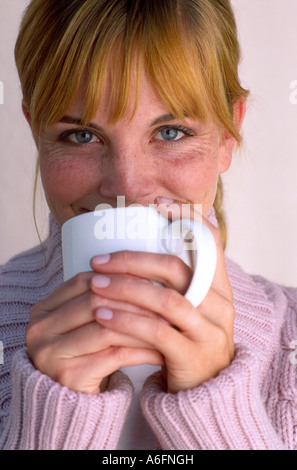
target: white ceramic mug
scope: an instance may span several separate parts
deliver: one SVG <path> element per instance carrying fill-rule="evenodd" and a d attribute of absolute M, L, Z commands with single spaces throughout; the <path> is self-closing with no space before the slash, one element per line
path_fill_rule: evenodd
<path fill-rule="evenodd" d="M 185 251 L 194 250 L 196 255 L 193 267 L 194 271 L 192 280 L 185 296 L 194 306 L 198 306 L 207 294 L 212 282 L 216 265 L 216 247 L 214 239 L 209 229 L 203 223 L 189 219 L 182 219 L 171 222 L 154 208 L 134 205 L 126 207 L 103 209 L 77 216 L 68 220 L 62 227 L 62 240 L 64 281 L 81 272 L 90 271 L 90 259 L 97 255 L 108 254 L 125 250 L 177 255 L 182 258 Z M 190 232 L 192 239 L 188 237 Z"/>

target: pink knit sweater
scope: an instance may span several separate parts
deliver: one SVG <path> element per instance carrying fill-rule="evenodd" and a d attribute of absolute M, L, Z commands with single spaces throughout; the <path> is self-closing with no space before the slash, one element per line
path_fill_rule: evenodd
<path fill-rule="evenodd" d="M 216 377 L 194 389 L 172 394 L 166 392 L 160 375 L 155 374 L 147 379 L 142 392 L 141 403 L 144 415 L 162 449 L 297 449 L 297 391 L 296 386 L 297 366 L 292 359 L 291 341 L 297 340 L 297 290 L 281 287 L 258 277 L 246 275 L 234 262 L 226 261 L 233 290 L 236 313 L 235 326 L 236 353 L 232 364 Z M 50 233 L 44 245 L 45 258 L 41 246 L 15 257 L 0 269 L 0 336 L 4 349 L 4 363 L 0 365 L 0 449 L 115 449 L 133 396 L 133 387 L 127 376 L 120 372 L 113 373 L 107 392 L 95 395 L 73 392 L 50 379 L 34 368 L 27 355 L 25 344 L 25 333 L 31 306 L 51 293 L 62 281 L 62 264 L 60 230 L 55 221 L 50 216 Z"/>

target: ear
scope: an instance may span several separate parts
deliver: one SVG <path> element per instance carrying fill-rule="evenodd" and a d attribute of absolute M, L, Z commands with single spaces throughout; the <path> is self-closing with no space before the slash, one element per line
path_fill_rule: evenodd
<path fill-rule="evenodd" d="M 25 117 L 30 127 L 33 138 L 35 142 L 37 149 L 38 147 L 38 139 L 34 132 L 33 134 L 32 126 L 32 122 L 31 115 L 25 102 L 22 99 L 22 110 Z"/>
<path fill-rule="evenodd" d="M 23 99 L 22 102 L 22 110 L 24 115 L 26 119 L 29 124 L 30 128 L 31 126 L 31 116 L 27 106 L 24 101 Z"/>
<path fill-rule="evenodd" d="M 221 174 L 228 170 L 232 160 L 232 156 L 234 147 L 236 143 L 236 139 L 226 130 L 224 129 L 222 133 L 221 138 L 219 152 L 219 174 Z M 233 109 L 233 120 L 236 127 L 238 131 L 240 131 L 245 116 L 246 110 L 246 101 L 243 97 L 234 104 Z"/>

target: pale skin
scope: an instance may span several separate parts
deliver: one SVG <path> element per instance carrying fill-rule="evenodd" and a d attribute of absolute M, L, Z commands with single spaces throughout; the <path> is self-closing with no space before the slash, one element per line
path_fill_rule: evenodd
<path fill-rule="evenodd" d="M 226 270 L 223 250 L 219 231 L 203 217 L 203 222 L 210 228 L 216 241 L 218 260 L 213 283 L 203 302 L 196 309 L 184 297 L 192 276 L 192 269 L 177 257 L 144 253 L 123 252 L 93 259 L 91 264 L 93 271 L 82 273 L 63 284 L 47 298 L 36 304 L 31 311 L 31 319 L 26 338 L 29 355 L 36 368 L 72 390 L 94 394 L 105 390 L 108 376 L 121 367 L 146 363 L 162 366 L 168 392 L 172 393 L 196 387 L 216 375 L 230 364 L 234 356 L 233 330 L 234 314 L 232 291 Z M 74 100 L 63 121 L 43 130 L 40 135 L 34 136 L 39 153 L 41 177 L 50 210 L 60 225 L 70 218 L 95 208 L 98 204 L 105 203 L 116 205 L 118 195 L 125 196 L 126 204 L 138 203 L 144 205 L 163 203 L 163 211 L 170 211 L 170 202 L 180 205 L 184 203 L 202 204 L 204 214 L 208 213 L 215 198 L 218 175 L 227 170 L 231 162 L 235 140 L 227 131 L 217 129 L 212 123 L 202 124 L 197 120 L 175 121 L 145 75 L 142 80 L 138 106 L 132 120 L 128 108 L 126 116 L 114 124 L 109 123 L 107 106 L 109 90 L 108 80 L 99 108 L 91 124 L 81 133 L 77 123 L 82 117 L 82 99 L 85 83 L 81 83 Z M 241 99 L 234 105 L 234 118 L 239 129 L 244 118 L 245 104 Z M 30 124 L 30 116 L 24 103 L 23 109 Z M 132 88 L 130 110 L 134 105 Z M 154 285 L 151 280 L 159 281 L 163 286 Z"/>

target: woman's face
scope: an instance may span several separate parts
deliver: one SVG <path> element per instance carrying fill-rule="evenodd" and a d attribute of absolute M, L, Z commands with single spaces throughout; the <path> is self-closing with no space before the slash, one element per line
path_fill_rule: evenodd
<path fill-rule="evenodd" d="M 175 119 L 145 76 L 141 81 L 140 93 L 137 110 L 131 120 L 131 113 L 134 103 L 134 89 L 132 91 L 127 112 L 124 118 L 112 125 L 109 121 L 108 101 L 109 97 L 109 85 L 107 81 L 100 105 L 92 122 L 83 131 L 79 125 L 83 114 L 84 83 L 82 82 L 71 105 L 66 114 L 60 122 L 43 130 L 36 140 L 40 158 L 40 170 L 45 193 L 51 212 L 60 225 L 72 217 L 95 209 L 98 204 L 106 203 L 116 208 L 117 196 L 124 196 L 126 206 L 136 203 L 146 206 L 155 203 L 157 198 L 164 198 L 185 203 L 202 204 L 203 215 L 208 213 L 214 201 L 217 185 L 218 175 L 227 169 L 231 161 L 234 140 L 230 135 L 211 124 L 206 125 L 196 120 L 186 119 L 185 123 Z"/>

